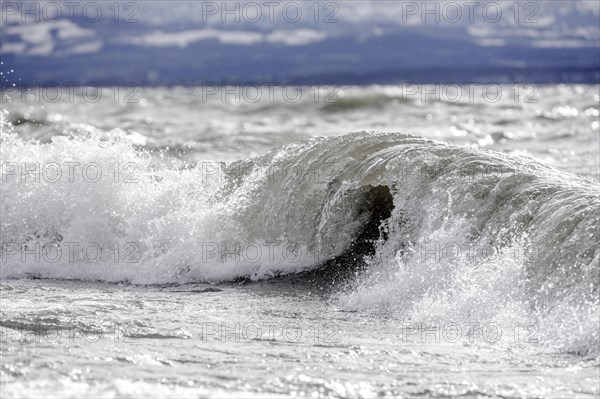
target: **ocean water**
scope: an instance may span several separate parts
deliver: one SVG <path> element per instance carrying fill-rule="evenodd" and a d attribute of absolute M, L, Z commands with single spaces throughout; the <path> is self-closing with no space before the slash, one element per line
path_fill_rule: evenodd
<path fill-rule="evenodd" d="M 397 86 L 340 87 L 52 88 L 3 92 L 1 151 L 2 161 L 0 307 L 2 397 L 416 397 L 595 398 L 600 394 L 599 238 L 600 212 L 600 102 L 599 87 L 579 85 Z"/>

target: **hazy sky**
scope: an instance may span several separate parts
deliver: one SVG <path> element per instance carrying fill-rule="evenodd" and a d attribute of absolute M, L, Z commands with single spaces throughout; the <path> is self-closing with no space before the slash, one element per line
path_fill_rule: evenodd
<path fill-rule="evenodd" d="M 422 2 L 410 1 L 285 1 L 202 2 L 198 1 L 151 1 L 123 2 L 117 7 L 111 2 L 80 1 L 71 3 L 58 1 L 16 2 L 2 2 L 2 42 L 0 53 L 37 56 L 92 53 L 99 51 L 107 43 L 123 43 L 142 46 L 166 46 L 185 47 L 195 42 L 213 39 L 225 44 L 249 45 L 266 42 L 295 46 L 319 42 L 328 37 L 353 36 L 359 40 L 400 30 L 420 31 L 431 35 L 451 33 L 458 36 L 466 35 L 482 46 L 501 46 L 517 43 L 525 46 L 542 47 L 600 47 L 600 2 L 596 1 L 449 1 Z"/>

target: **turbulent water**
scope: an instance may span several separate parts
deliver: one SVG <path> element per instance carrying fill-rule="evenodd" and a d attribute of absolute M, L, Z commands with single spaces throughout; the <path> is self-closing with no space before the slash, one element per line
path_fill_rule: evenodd
<path fill-rule="evenodd" d="M 95 102 L 77 95 L 50 102 L 46 93 L 5 93 L 2 118 L 1 264 L 2 394 L 8 397 L 55 392 L 56 396 L 266 396 L 359 397 L 396 396 L 477 397 L 597 397 L 599 393 L 599 291 L 600 267 L 599 112 L 598 86 L 493 86 L 462 86 L 459 98 L 446 87 L 383 86 L 328 88 L 263 88 L 260 99 L 243 88 L 102 89 Z"/>

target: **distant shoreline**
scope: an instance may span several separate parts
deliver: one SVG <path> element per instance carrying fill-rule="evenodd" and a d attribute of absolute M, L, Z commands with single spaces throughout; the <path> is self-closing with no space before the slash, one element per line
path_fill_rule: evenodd
<path fill-rule="evenodd" d="M 8 79 L 0 83 L 0 89 L 20 89 L 32 87 L 94 85 L 103 87 L 116 86 L 159 87 L 197 87 L 215 85 L 250 86 L 254 85 L 267 86 L 300 85 L 304 86 L 329 84 L 363 86 L 378 84 L 394 85 L 401 84 L 502 84 L 522 83 L 543 84 L 600 84 L 600 71 L 596 65 L 587 67 L 533 68 L 490 68 L 486 67 L 474 68 L 446 69 L 441 68 L 429 69 L 412 69 L 354 74 L 341 71 L 336 73 L 319 74 L 297 77 L 283 76 L 268 78 L 240 79 L 236 77 L 226 78 L 221 76 L 207 77 L 203 79 L 183 78 L 176 76 L 162 76 L 152 81 L 142 78 L 125 77 L 121 78 L 75 78 L 53 76 L 46 78 L 27 78 L 14 81 Z M 18 76 L 19 69 L 15 67 L 14 76 Z"/>

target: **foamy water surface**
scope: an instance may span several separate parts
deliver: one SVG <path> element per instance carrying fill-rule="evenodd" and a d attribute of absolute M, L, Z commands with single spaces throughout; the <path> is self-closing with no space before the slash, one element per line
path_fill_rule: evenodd
<path fill-rule="evenodd" d="M 599 393 L 599 160 L 600 99 L 597 86 L 462 86 L 459 98 L 452 87 L 437 86 L 437 97 L 412 86 L 294 88 L 260 88 L 262 96 L 239 88 L 225 94 L 213 88 L 151 88 L 125 92 L 105 87 L 95 103 L 76 95 L 53 102 L 16 92 L 4 99 L 2 116 L 1 267 L 2 397 L 33 396 L 52 392 L 57 397 L 101 396 L 247 397 L 597 397 Z"/>

